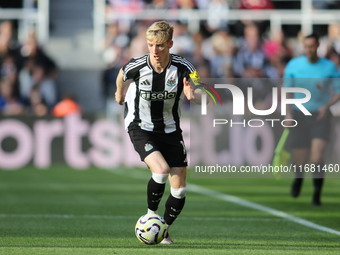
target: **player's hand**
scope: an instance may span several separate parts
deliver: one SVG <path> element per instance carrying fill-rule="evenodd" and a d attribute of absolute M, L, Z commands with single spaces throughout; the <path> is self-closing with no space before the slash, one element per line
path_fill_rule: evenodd
<path fill-rule="evenodd" d="M 120 93 L 116 92 L 115 95 L 115 99 L 118 104 L 123 105 L 124 103 L 125 97 L 126 96 Z"/>
<path fill-rule="evenodd" d="M 189 82 L 186 77 L 184 77 L 183 82 L 184 87 L 183 90 L 184 94 L 188 100 L 192 100 L 195 99 L 194 93 L 194 89 L 191 86 L 190 80 Z"/>
<path fill-rule="evenodd" d="M 328 112 L 328 107 L 324 106 L 323 106 L 319 108 L 317 118 L 316 116 L 316 120 L 321 120 L 325 118 L 327 116 Z"/>

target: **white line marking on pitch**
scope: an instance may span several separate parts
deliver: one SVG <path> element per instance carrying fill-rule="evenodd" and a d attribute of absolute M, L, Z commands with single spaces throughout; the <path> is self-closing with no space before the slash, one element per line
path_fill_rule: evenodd
<path fill-rule="evenodd" d="M 137 216 L 119 215 L 79 215 L 59 214 L 0 214 L 0 218 L 37 218 L 42 219 L 40 218 L 45 218 L 52 219 L 50 218 L 61 219 L 97 219 L 112 220 L 133 219 L 137 219 Z M 187 216 L 183 216 L 180 218 L 185 220 L 208 221 L 282 221 L 281 219 L 273 218 L 269 218 L 251 217 L 253 218 L 245 217 L 199 217 L 197 216 L 193 217 Z"/>
<path fill-rule="evenodd" d="M 218 192 L 193 184 L 188 184 L 187 186 L 189 191 L 203 195 L 209 196 L 215 198 L 225 201 L 234 203 L 246 207 L 265 212 L 270 214 L 299 224 L 308 227 L 325 232 L 333 234 L 340 235 L 340 231 L 335 230 L 321 225 L 316 224 L 310 221 L 297 217 L 275 209 L 242 199 L 238 197 Z"/>

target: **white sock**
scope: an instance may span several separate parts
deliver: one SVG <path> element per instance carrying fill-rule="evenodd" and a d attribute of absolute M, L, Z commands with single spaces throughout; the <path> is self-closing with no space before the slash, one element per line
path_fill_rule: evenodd
<path fill-rule="evenodd" d="M 147 214 L 158 214 L 157 211 L 153 211 L 149 209 L 148 210 Z"/>

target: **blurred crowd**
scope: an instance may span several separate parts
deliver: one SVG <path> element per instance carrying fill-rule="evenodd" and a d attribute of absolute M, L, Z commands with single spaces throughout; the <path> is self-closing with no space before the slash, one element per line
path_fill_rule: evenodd
<path fill-rule="evenodd" d="M 36 36 L 33 31 L 28 35 L 24 43 L 21 46 L 15 38 L 15 32 L 13 25 L 10 21 L 5 21 L 0 24 L 0 112 L 4 115 L 11 115 L 30 114 L 39 116 L 46 115 L 57 102 L 57 94 L 55 82 L 55 78 L 57 73 L 57 67 L 55 63 L 38 44 Z"/>
<path fill-rule="evenodd" d="M 19 115 L 41 116 L 52 115 L 60 117 L 76 110 L 80 112 L 80 109 L 73 98 L 68 96 L 60 100 L 56 83 L 56 79 L 58 71 L 56 63 L 44 50 L 38 43 L 34 30 L 28 34 L 26 40 L 20 45 L 16 39 L 16 34 L 13 24 L 9 21 L 3 21 L 0 25 L 0 115 L 6 116 Z"/>
<path fill-rule="evenodd" d="M 171 52 L 186 57 L 194 64 L 202 78 L 224 78 L 282 78 L 285 66 L 291 58 L 302 54 L 302 41 L 303 36 L 298 30 L 295 34 L 290 30 L 270 31 L 268 21 L 262 21 L 240 20 L 236 22 L 230 22 L 216 18 L 216 12 L 222 12 L 227 15 L 229 9 L 275 9 L 300 8 L 301 2 L 297 1 L 244 0 L 214 0 L 210 1 L 204 0 L 141 0 L 126 1 L 122 0 L 107 1 L 107 13 L 112 15 L 132 10 L 138 12 L 147 9 L 206 9 L 208 14 L 206 20 L 200 22 L 199 31 L 192 32 L 186 20 L 174 20 L 174 45 Z M 104 45 L 104 59 L 107 65 L 104 75 L 105 93 L 111 95 L 115 88 L 115 79 L 119 70 L 130 58 L 140 56 L 148 52 L 145 40 L 145 30 L 153 21 L 140 21 L 131 19 L 127 21 L 118 21 L 107 25 L 107 35 Z M 333 60 L 340 69 L 340 24 L 333 23 L 320 28 L 321 44 L 319 51 L 320 57 L 326 57 Z M 333 1 L 313 1 L 314 8 L 339 8 L 340 1 Z M 260 83 L 256 89 L 260 95 L 262 88 Z"/>
<path fill-rule="evenodd" d="M 269 21 L 238 20 L 233 22 L 216 18 L 218 13 L 227 14 L 230 9 L 301 9 L 301 1 L 240 0 L 106 0 L 106 15 L 135 11 L 140 12 L 146 9 L 204 9 L 208 10 L 206 19 L 201 21 L 198 30 L 193 32 L 186 20 L 173 20 L 174 28 L 174 46 L 171 52 L 188 58 L 195 65 L 202 78 L 281 78 L 286 64 L 291 58 L 302 54 L 301 40 L 303 36 L 299 31 L 300 27 L 293 33 L 291 28 L 278 31 L 269 31 Z M 12 22 L 3 20 L 0 24 L 0 115 L 18 115 L 22 114 L 40 116 L 51 114 L 58 116 L 74 111 L 82 111 L 72 96 L 60 97 L 56 83 L 58 72 L 57 64 L 44 50 L 38 43 L 34 31 L 28 34 L 26 39 L 21 45 L 16 38 L 16 32 Z M 106 64 L 106 68 L 103 74 L 103 97 L 112 100 L 114 94 L 116 77 L 120 68 L 131 58 L 143 55 L 148 52 L 145 40 L 145 30 L 155 20 L 141 21 L 135 20 L 131 18 L 108 24 L 106 28 L 106 38 L 103 44 L 103 59 Z M 321 46 L 319 50 L 319 55 L 331 59 L 340 69 L 340 24 L 334 23 L 320 28 Z M 320 9 L 330 9 L 339 8 L 340 1 L 332 0 L 312 0 L 313 7 Z"/>
<path fill-rule="evenodd" d="M 135 11 L 142 10 L 146 8 L 157 9 L 207 9 L 211 8 L 212 9 L 217 5 L 222 4 L 228 8 L 235 9 L 301 9 L 301 0 L 233 0 L 106 0 L 109 9 L 111 8 L 112 11 Z M 318 9 L 330 9 L 339 8 L 340 4 L 338 0 L 312 0 L 313 8 Z"/>

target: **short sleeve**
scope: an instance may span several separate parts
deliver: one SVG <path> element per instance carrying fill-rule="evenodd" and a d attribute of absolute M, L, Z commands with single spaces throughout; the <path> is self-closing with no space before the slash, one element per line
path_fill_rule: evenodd
<path fill-rule="evenodd" d="M 130 80 L 128 79 L 133 79 L 132 70 L 134 69 L 129 68 L 135 60 L 133 57 L 129 62 L 124 65 L 122 69 L 123 73 L 123 81 Z"/>

